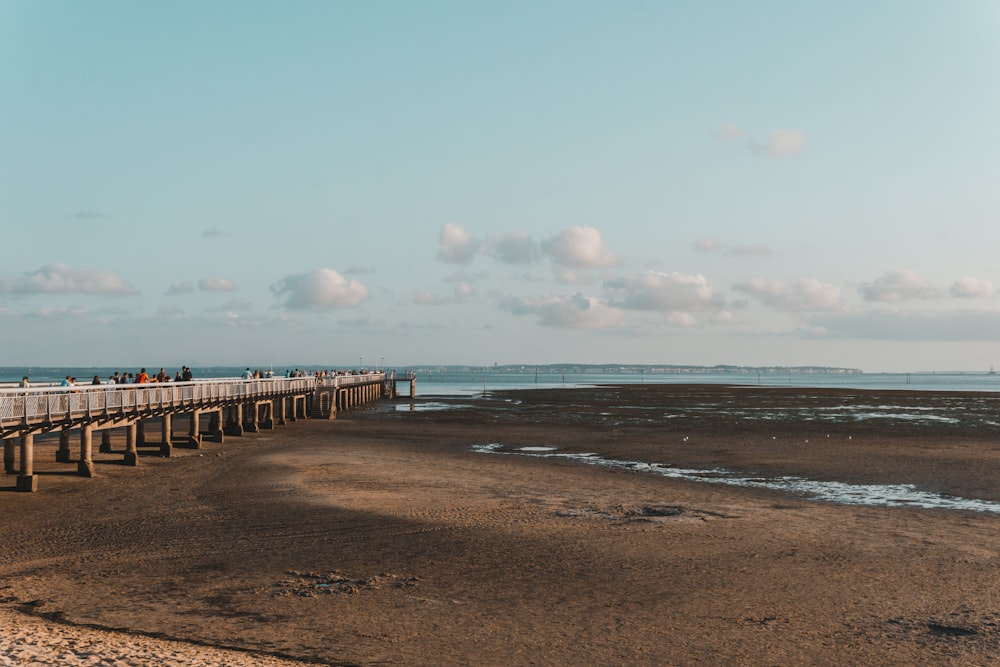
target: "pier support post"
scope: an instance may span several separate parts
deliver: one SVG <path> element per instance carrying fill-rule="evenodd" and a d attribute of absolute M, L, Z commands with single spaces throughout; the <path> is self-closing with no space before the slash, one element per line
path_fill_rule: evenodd
<path fill-rule="evenodd" d="M 126 426 L 126 448 L 124 456 L 124 463 L 128 466 L 138 466 L 137 435 L 137 426 L 134 422 Z"/>
<path fill-rule="evenodd" d="M 416 389 L 416 377 L 414 374 L 410 379 L 410 397 L 411 399 L 415 398 L 416 394 L 415 395 Z"/>
<path fill-rule="evenodd" d="M 15 463 L 15 441 L 11 438 L 7 438 L 3 440 L 4 470 L 5 474 L 12 474 L 16 472 Z"/>
<path fill-rule="evenodd" d="M 213 411 L 210 417 L 209 428 L 210 434 L 215 442 L 220 443 L 224 442 L 223 417 L 223 408 L 216 409 L 218 410 Z"/>
<path fill-rule="evenodd" d="M 195 410 L 190 413 L 190 422 L 188 438 L 188 445 L 195 449 L 201 449 L 202 445 L 202 437 L 200 431 L 200 410 Z"/>
<path fill-rule="evenodd" d="M 90 478 L 97 476 L 92 458 L 92 438 L 93 426 L 88 424 L 81 427 L 80 456 L 77 467 L 79 475 Z"/>
<path fill-rule="evenodd" d="M 283 426 L 286 424 L 285 414 L 286 402 L 286 397 L 281 397 L 275 401 L 276 414 L 274 415 L 278 425 Z"/>
<path fill-rule="evenodd" d="M 243 426 L 245 432 L 255 433 L 259 431 L 259 408 L 260 404 L 256 401 L 252 401 L 246 405 L 246 409 L 244 411 L 244 421 Z"/>
<path fill-rule="evenodd" d="M 238 404 L 230 409 L 230 418 L 225 427 L 225 434 L 238 437 L 244 435 L 243 420 L 243 408 L 242 404 Z"/>
<path fill-rule="evenodd" d="M 143 446 L 146 444 L 144 423 L 141 418 L 137 420 L 137 446 Z"/>
<path fill-rule="evenodd" d="M 37 477 L 33 472 L 33 434 L 26 434 L 21 437 L 20 442 L 20 473 L 17 478 L 16 487 L 18 491 L 29 492 L 33 492 L 37 491 Z"/>
<path fill-rule="evenodd" d="M 60 432 L 60 436 L 59 447 L 56 453 L 56 461 L 62 463 L 70 463 L 72 459 L 70 448 L 70 428 L 63 428 Z"/>
<path fill-rule="evenodd" d="M 261 403 L 261 416 L 259 424 L 261 429 L 274 430 L 273 408 L 274 400 L 269 401 L 265 401 Z"/>
<path fill-rule="evenodd" d="M 161 431 L 162 437 L 160 447 L 160 455 L 164 457 L 170 457 L 172 454 L 172 415 L 168 413 L 162 416 L 161 425 Z"/>
<path fill-rule="evenodd" d="M 104 453 L 112 453 L 110 434 L 110 429 L 102 429 L 101 432 L 101 443 L 99 447 L 99 452 Z"/>

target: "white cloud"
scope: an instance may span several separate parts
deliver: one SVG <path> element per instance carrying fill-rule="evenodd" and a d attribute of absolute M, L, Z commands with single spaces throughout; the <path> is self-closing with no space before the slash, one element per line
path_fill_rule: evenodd
<path fill-rule="evenodd" d="M 212 279 L 203 279 L 199 281 L 198 288 L 203 291 L 216 292 L 230 292 L 239 290 L 234 282 L 226 278 L 214 278 Z"/>
<path fill-rule="evenodd" d="M 585 296 L 578 292 L 571 295 L 563 295 L 528 298 L 508 298 L 501 300 L 500 306 L 516 315 L 537 315 L 543 325 L 557 328 L 578 329 L 599 329 L 619 327 L 623 324 L 623 318 L 620 312 L 601 303 L 595 298 Z"/>
<path fill-rule="evenodd" d="M 837 310 L 843 306 L 840 288 L 811 278 L 799 278 L 787 282 L 771 281 L 761 278 L 754 278 L 734 286 L 733 289 L 756 297 L 764 304 L 779 310 L 796 312 L 804 311 Z"/>
<path fill-rule="evenodd" d="M 419 290 L 414 293 L 413 302 L 419 305 L 441 305 L 445 302 L 434 296 L 430 291 L 424 290 Z"/>
<path fill-rule="evenodd" d="M 537 244 L 527 232 L 515 232 L 501 237 L 489 243 L 489 252 L 496 260 L 504 263 L 517 265 L 533 263 L 540 258 L 540 251 Z"/>
<path fill-rule="evenodd" d="M 604 285 L 612 295 L 611 301 L 615 306 L 628 309 L 663 312 L 682 311 L 711 308 L 720 306 L 713 290 L 704 275 L 688 275 L 675 272 L 667 273 L 655 271 L 647 271 L 642 273 L 605 281 Z"/>
<path fill-rule="evenodd" d="M 667 318 L 667 322 L 672 326 L 680 328 L 691 328 L 697 326 L 698 322 L 696 318 L 691 313 L 680 311 L 676 311 L 668 314 Z"/>
<path fill-rule="evenodd" d="M 137 290 L 124 282 L 117 274 L 104 269 L 74 268 L 61 264 L 49 264 L 35 271 L 19 276 L 0 276 L 0 293 L 15 294 L 67 294 L 74 293 L 100 295 L 127 295 L 138 294 Z"/>
<path fill-rule="evenodd" d="M 413 302 L 419 305 L 447 305 L 459 303 L 468 299 L 476 294 L 475 288 L 467 282 L 463 281 L 457 281 L 453 289 L 453 295 L 449 297 L 440 297 L 426 290 L 420 290 L 414 293 Z"/>
<path fill-rule="evenodd" d="M 583 226 L 576 226 L 561 232 L 541 244 L 542 250 L 551 257 L 552 261 L 559 265 L 575 269 L 609 268 L 620 265 L 620 259 L 604 244 L 600 232 L 596 228 Z"/>
<path fill-rule="evenodd" d="M 713 252 L 722 248 L 723 244 L 718 240 L 714 238 L 699 239 L 695 244 L 695 250 L 699 252 Z"/>
<path fill-rule="evenodd" d="M 170 285 L 164 294 L 169 295 L 176 295 L 190 293 L 194 292 L 195 288 L 194 284 L 189 281 L 181 281 L 181 282 Z"/>
<path fill-rule="evenodd" d="M 715 138 L 724 141 L 742 139 L 746 136 L 746 132 L 741 128 L 732 123 L 727 122 L 721 124 L 714 134 Z"/>
<path fill-rule="evenodd" d="M 479 244 L 461 224 L 447 223 L 442 226 L 440 233 L 438 259 L 446 263 L 467 264 L 472 260 L 479 248 Z"/>
<path fill-rule="evenodd" d="M 556 282 L 567 285 L 583 285 L 590 284 L 594 282 L 593 278 L 588 274 L 561 267 L 553 267 L 553 275 Z"/>
<path fill-rule="evenodd" d="M 271 291 L 278 297 L 285 297 L 284 306 L 291 309 L 315 309 L 349 307 L 355 306 L 369 297 L 368 289 L 361 283 L 355 280 L 348 280 L 332 269 L 322 268 L 308 273 L 289 275 L 271 287 Z"/>
<path fill-rule="evenodd" d="M 893 270 L 872 282 L 862 285 L 859 291 L 865 300 L 877 302 L 897 302 L 909 299 L 928 299 L 940 296 L 940 291 L 928 283 L 915 272 L 908 270 Z"/>
<path fill-rule="evenodd" d="M 960 298 L 989 297 L 995 295 L 996 291 L 991 281 L 985 281 L 970 276 L 966 276 L 959 279 L 951 286 L 949 291 L 952 297 Z"/>
<path fill-rule="evenodd" d="M 29 318 L 49 319 L 66 318 L 82 319 L 91 315 L 91 311 L 80 308 L 54 307 L 43 307 L 31 312 L 26 313 L 25 316 Z"/>
<path fill-rule="evenodd" d="M 751 150 L 755 155 L 774 158 L 782 158 L 794 156 L 804 150 L 807 144 L 806 136 L 802 130 L 798 129 L 791 130 L 775 129 L 770 134 L 766 142 L 751 144 Z"/>

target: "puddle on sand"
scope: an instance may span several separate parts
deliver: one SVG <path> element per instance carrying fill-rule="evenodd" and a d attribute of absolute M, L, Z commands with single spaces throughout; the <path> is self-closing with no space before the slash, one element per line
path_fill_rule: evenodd
<path fill-rule="evenodd" d="M 498 443 L 471 446 L 473 451 L 486 454 L 516 455 L 575 460 L 586 464 L 686 480 L 783 491 L 812 500 L 841 504 L 959 510 L 996 513 L 1000 515 L 1000 502 L 943 495 L 921 490 L 912 484 L 879 485 L 850 484 L 832 481 L 820 481 L 794 476 L 767 477 L 751 476 L 722 468 L 706 469 L 690 469 L 646 462 L 606 459 L 594 453 L 560 452 L 552 447 L 506 447 Z"/>

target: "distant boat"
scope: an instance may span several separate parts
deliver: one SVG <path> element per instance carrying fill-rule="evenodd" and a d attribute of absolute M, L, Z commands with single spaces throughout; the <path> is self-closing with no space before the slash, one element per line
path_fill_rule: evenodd
<path fill-rule="evenodd" d="M 991 366 L 989 371 L 988 374 L 989 375 L 995 375 L 997 374 L 993 366 Z"/>

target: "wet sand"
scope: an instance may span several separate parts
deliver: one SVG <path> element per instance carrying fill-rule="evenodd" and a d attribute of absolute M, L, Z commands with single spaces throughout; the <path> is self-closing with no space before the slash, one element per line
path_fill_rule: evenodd
<path fill-rule="evenodd" d="M 498 443 L 508 451 L 534 446 L 686 468 L 722 467 L 764 477 L 786 475 L 862 484 L 910 484 L 938 493 L 1000 502 L 1000 395 L 637 385 L 615 389 L 497 393 L 486 400 L 461 400 L 453 410 L 399 410 L 388 402 L 344 414 L 338 421 L 306 421 L 159 459 L 152 448 L 136 469 L 120 465 L 121 453 L 96 455 L 98 479 L 82 479 L 54 461 L 55 441 L 37 446 L 38 494 L 0 491 L 0 623 L 0 661 L 31 665 L 28 638 L 42 642 L 45 631 L 18 629 L 42 618 L 60 632 L 114 631 L 63 664 L 93 664 L 102 650 L 121 664 L 145 664 L 128 652 L 160 640 L 175 640 L 162 664 L 258 664 L 262 659 L 350 665 L 515 664 L 990 664 L 1000 653 L 1000 513 L 826 504 L 772 490 L 728 486 L 599 467 L 571 460 L 477 453 L 472 445 Z M 233 649 L 240 658 L 209 656 L 215 649 Z"/>

